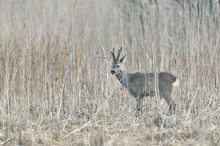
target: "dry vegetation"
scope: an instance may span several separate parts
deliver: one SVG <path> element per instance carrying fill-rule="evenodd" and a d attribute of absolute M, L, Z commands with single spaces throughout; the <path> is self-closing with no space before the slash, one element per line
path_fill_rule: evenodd
<path fill-rule="evenodd" d="M 22 0 L 6 0 L 0 2 L 0 22 L 1 26 L 0 39 L 0 145 L 75 145 L 110 146 L 135 145 L 220 145 L 220 51 L 220 18 L 220 1 L 204 0 L 168 0 L 164 1 L 150 0 L 137 1 L 133 0 L 122 1 L 116 0 Z M 176 117 L 177 122 L 175 126 L 168 128 L 159 128 L 153 124 L 153 120 L 166 112 L 167 106 L 165 102 L 157 98 L 145 98 L 141 117 L 136 119 L 134 115 L 135 101 L 110 73 L 111 64 L 110 51 L 113 46 L 123 46 L 128 56 L 126 66 L 129 71 L 140 71 L 144 72 L 161 71 L 171 72 L 179 76 L 181 83 L 176 95 L 176 99 L 178 106 Z"/>

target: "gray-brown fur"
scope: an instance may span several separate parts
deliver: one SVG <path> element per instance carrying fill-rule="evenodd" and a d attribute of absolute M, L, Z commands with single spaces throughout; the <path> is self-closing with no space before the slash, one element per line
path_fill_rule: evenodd
<path fill-rule="evenodd" d="M 178 83 L 177 77 L 171 74 L 166 72 L 154 73 L 138 73 L 140 72 L 134 73 L 128 73 L 124 67 L 123 64 L 126 58 L 126 55 L 120 59 L 120 55 L 122 52 L 122 48 L 119 49 L 117 57 L 115 55 L 115 49 L 113 48 L 112 54 L 113 60 L 111 72 L 114 76 L 115 74 L 117 78 L 124 87 L 129 91 L 130 95 L 131 95 L 136 98 L 136 107 L 138 111 L 141 109 L 141 105 L 143 97 L 146 96 L 155 96 L 156 92 L 156 88 L 159 91 L 157 92 L 160 97 L 165 99 L 165 100 L 169 106 L 169 113 L 173 113 L 175 111 L 176 105 L 173 100 L 172 97 L 173 87 L 174 87 L 179 84 Z"/>

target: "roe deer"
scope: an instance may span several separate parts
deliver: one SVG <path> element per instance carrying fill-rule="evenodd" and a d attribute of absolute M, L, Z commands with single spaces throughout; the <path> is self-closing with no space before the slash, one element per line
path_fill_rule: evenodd
<path fill-rule="evenodd" d="M 172 100 L 172 96 L 173 88 L 179 85 L 179 80 L 175 76 L 171 74 L 166 72 L 152 73 L 138 73 L 140 72 L 134 73 L 128 73 L 123 65 L 124 62 L 127 56 L 126 55 L 121 58 L 120 57 L 120 56 L 122 52 L 122 46 L 118 51 L 117 58 L 115 55 L 115 47 L 111 52 L 113 59 L 112 67 L 111 72 L 114 76 L 115 75 L 120 82 L 129 92 L 132 96 L 136 98 L 136 108 L 137 112 L 141 110 L 141 106 L 143 97 L 146 96 L 154 96 L 157 92 L 161 98 L 164 98 L 167 103 L 169 107 L 169 113 L 171 114 L 175 112 L 176 106 L 175 102 Z M 156 89 L 159 89 L 158 92 L 155 91 L 155 87 L 159 87 Z"/>

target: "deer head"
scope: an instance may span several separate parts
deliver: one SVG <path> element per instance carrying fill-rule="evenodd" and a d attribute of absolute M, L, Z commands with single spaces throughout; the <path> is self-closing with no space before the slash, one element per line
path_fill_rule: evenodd
<path fill-rule="evenodd" d="M 125 55 L 124 57 L 120 58 L 120 56 L 122 52 L 122 46 L 118 51 L 117 58 L 115 55 L 115 48 L 113 48 L 113 50 L 111 52 L 113 59 L 112 67 L 111 72 L 113 75 L 118 75 L 124 72 L 125 70 L 124 66 L 123 65 L 124 62 L 127 56 Z"/>

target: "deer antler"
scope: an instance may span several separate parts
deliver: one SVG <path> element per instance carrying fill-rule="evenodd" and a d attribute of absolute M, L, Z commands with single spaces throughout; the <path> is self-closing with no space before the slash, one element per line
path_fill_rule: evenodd
<path fill-rule="evenodd" d="M 118 59 L 119 61 L 119 58 L 122 52 L 122 46 L 118 51 L 117 61 Z"/>
<path fill-rule="evenodd" d="M 113 48 L 113 51 L 112 49 L 111 53 L 113 57 L 113 60 L 116 61 L 115 52 L 115 48 Z"/>

